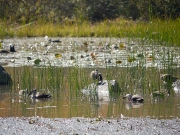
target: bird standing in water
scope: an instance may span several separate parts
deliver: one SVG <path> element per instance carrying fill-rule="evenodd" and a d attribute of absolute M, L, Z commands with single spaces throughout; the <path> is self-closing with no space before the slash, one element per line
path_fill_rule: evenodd
<path fill-rule="evenodd" d="M 90 77 L 91 76 L 93 80 L 98 80 L 98 83 L 102 84 L 101 83 L 103 82 L 103 78 L 101 72 L 100 74 L 96 68 L 93 72 L 92 70 Z"/>

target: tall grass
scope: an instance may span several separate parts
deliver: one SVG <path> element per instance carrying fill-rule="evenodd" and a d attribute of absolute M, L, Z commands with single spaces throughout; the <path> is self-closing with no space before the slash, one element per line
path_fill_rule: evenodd
<path fill-rule="evenodd" d="M 180 33 L 180 19 L 173 20 L 169 19 L 164 20 L 156 19 L 151 19 L 153 20 L 147 22 L 141 21 L 136 21 L 128 20 L 121 18 L 117 18 L 119 19 L 111 20 L 107 20 L 100 22 L 93 23 L 86 21 L 68 21 L 68 20 L 60 23 L 54 24 L 49 22 L 43 23 L 42 21 L 38 21 L 29 25 L 22 26 L 18 27 L 15 27 L 11 25 L 9 26 L 5 26 L 5 28 L 3 24 L 1 28 L 0 26 L 0 35 L 1 37 L 8 36 L 29 37 L 34 36 L 43 36 L 47 35 L 51 37 L 65 37 L 69 36 L 74 37 L 117 37 L 121 38 L 125 37 L 134 38 L 138 38 L 143 39 L 141 40 L 145 42 L 147 41 L 154 40 L 153 41 L 162 43 L 165 45 L 173 45 L 180 46 L 180 41 L 179 37 Z"/>

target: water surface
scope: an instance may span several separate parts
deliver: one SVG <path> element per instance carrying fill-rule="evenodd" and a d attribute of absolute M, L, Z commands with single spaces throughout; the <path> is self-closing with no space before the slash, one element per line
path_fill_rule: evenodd
<path fill-rule="evenodd" d="M 171 85 L 167 86 L 160 80 L 160 74 L 165 73 L 169 73 L 179 77 L 180 67 L 180 47 L 169 47 L 160 45 L 154 42 L 143 43 L 136 39 L 104 38 L 51 38 L 54 39 L 59 39 L 63 42 L 53 43 L 48 41 L 48 38 L 42 38 L 24 38 L 4 39 L 2 49 L 9 49 L 9 44 L 14 44 L 17 52 L 6 54 L 1 54 L 0 62 L 13 79 L 13 83 L 11 87 L 0 87 L 1 96 L 0 101 L 0 117 L 23 116 L 38 116 L 54 118 L 82 117 L 102 117 L 106 118 L 118 117 L 122 114 L 126 116 L 139 117 L 163 118 L 161 119 L 180 117 L 180 99 L 179 94 L 175 93 Z M 90 96 L 84 95 L 81 91 L 82 89 L 93 82 L 89 76 L 90 72 L 95 69 L 96 67 L 103 75 L 104 79 L 114 79 L 118 81 L 120 87 L 119 92 L 112 95 L 111 96 L 109 101 L 100 101 L 92 100 Z M 25 88 L 32 89 L 36 88 L 42 92 L 50 92 L 52 99 L 40 101 L 18 96 L 18 91 Z M 122 96 L 128 93 L 136 94 L 137 93 L 143 96 L 145 100 L 143 104 L 133 104 L 122 99 Z M 169 97 L 166 96 L 162 99 L 151 99 L 150 95 L 154 90 L 159 90 L 165 92 L 169 91 L 171 92 Z M 40 63 L 36 65 L 34 62 L 37 59 L 41 59 Z"/>

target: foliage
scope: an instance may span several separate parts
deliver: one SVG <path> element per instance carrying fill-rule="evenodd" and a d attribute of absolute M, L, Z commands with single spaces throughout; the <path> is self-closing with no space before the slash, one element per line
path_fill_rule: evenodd
<path fill-rule="evenodd" d="M 62 0 L 18 0 L 0 0 L 0 7 L 1 5 L 0 14 L 0 19 L 10 21 L 16 22 L 27 23 L 42 19 L 44 23 L 45 22 L 52 22 L 54 23 L 59 22 L 65 19 L 79 20 L 83 21 L 86 20 L 97 21 L 107 19 L 112 19 L 122 17 L 127 18 L 131 18 L 134 20 L 139 19 L 148 20 L 152 18 L 178 18 L 180 15 L 180 0 L 153 0 L 147 1 L 141 0 L 135 1 L 137 0 L 97 0 L 74 0 L 70 1 Z"/>

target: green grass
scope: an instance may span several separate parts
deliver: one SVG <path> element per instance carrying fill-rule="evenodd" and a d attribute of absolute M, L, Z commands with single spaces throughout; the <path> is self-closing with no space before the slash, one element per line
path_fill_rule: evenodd
<path fill-rule="evenodd" d="M 180 31 L 180 19 L 173 20 L 169 19 L 163 20 L 158 19 L 154 19 L 148 22 L 137 21 L 133 21 L 120 18 L 113 20 L 107 20 L 100 22 L 92 23 L 87 21 L 81 22 L 77 21 L 71 22 L 73 21 L 68 21 L 62 22 L 58 24 L 48 23 L 49 22 L 43 23 L 42 21 L 38 21 L 29 25 L 19 25 L 18 27 L 13 25 L 5 25 L 5 23 L 1 23 L 2 25 L 0 28 L 0 37 L 2 38 L 7 36 L 14 37 L 12 36 L 21 37 L 25 37 L 44 36 L 46 35 L 50 37 L 68 37 L 66 36 L 75 37 L 116 37 L 121 38 L 125 37 L 134 38 L 139 38 L 144 42 L 148 42 L 152 41 L 153 43 L 157 42 L 166 45 L 180 46 L 180 37 L 179 39 Z"/>

